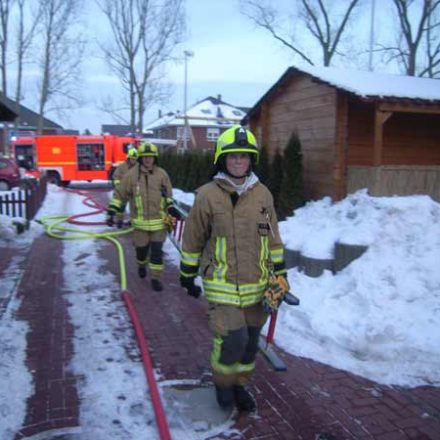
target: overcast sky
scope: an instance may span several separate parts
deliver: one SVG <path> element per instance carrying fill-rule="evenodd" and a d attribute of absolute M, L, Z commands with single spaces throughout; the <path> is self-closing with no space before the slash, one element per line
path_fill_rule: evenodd
<path fill-rule="evenodd" d="M 195 56 L 188 61 L 188 106 L 208 96 L 222 95 L 223 100 L 237 106 L 252 106 L 272 86 L 288 67 L 299 61 L 294 59 L 290 50 L 285 48 L 267 33 L 257 27 L 246 17 L 240 13 L 238 0 L 186 0 L 187 22 L 187 39 L 176 51 L 176 56 L 183 56 L 183 50 L 191 50 Z M 61 119 L 56 115 L 46 115 L 66 128 L 78 129 L 82 132 L 87 128 L 95 133 L 99 133 L 102 124 L 116 123 L 111 116 L 100 112 L 98 108 L 105 96 L 112 95 L 117 102 L 120 97 L 117 92 L 120 88 L 119 81 L 111 76 L 107 65 L 96 57 L 100 52 L 96 49 L 90 51 L 95 55 L 87 58 L 84 68 L 83 98 L 86 103 L 82 108 L 69 111 L 69 119 Z M 183 110 L 184 82 L 184 62 L 170 66 L 167 79 L 172 83 L 173 93 L 169 104 L 161 106 L 162 111 Z M 88 21 L 87 30 L 95 30 L 101 40 L 105 31 L 96 19 L 96 15 L 90 12 L 84 16 Z M 364 0 L 361 19 L 363 29 L 369 29 L 370 1 Z M 144 124 L 146 125 L 157 117 L 158 106 L 146 112 Z M 359 47 L 359 39 L 368 37 L 368 31 L 360 32 L 356 29 L 356 43 Z M 380 22 L 383 18 L 383 14 L 377 14 L 378 23 L 377 34 L 381 32 Z M 25 99 L 25 105 L 35 108 L 31 100 Z M 91 3 L 87 3 L 87 11 L 97 8 Z M 278 0 L 277 5 L 292 3 L 285 0 Z M 348 64 L 353 61 L 353 56 L 347 59 Z"/>
<path fill-rule="evenodd" d="M 259 98 L 278 78 L 291 63 L 288 57 L 289 53 L 261 31 L 256 31 L 253 25 L 239 12 L 236 0 L 209 1 L 195 0 L 187 0 L 187 28 L 188 36 L 175 55 L 183 57 L 181 62 L 169 67 L 168 78 L 173 85 L 173 96 L 168 106 L 162 106 L 163 111 L 183 109 L 184 83 L 183 50 L 190 50 L 195 54 L 188 62 L 188 107 L 204 97 L 221 95 L 224 100 L 238 106 L 252 106 Z M 93 73 L 85 76 L 85 83 L 89 93 L 87 98 L 99 103 L 100 98 L 119 84 L 110 78 L 107 65 L 95 59 Z M 91 103 L 80 111 L 71 114 L 71 127 L 83 130 L 88 127 L 92 132 L 99 131 L 102 123 L 113 123 L 110 116 L 101 114 Z M 154 107 L 146 116 L 145 123 L 149 122 L 157 116 L 158 107 Z"/>

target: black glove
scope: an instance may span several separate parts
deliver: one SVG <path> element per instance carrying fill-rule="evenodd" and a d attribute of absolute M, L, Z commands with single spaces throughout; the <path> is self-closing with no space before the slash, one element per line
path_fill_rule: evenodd
<path fill-rule="evenodd" d="M 106 222 L 107 226 L 111 227 L 114 226 L 114 216 L 113 212 L 107 212 Z"/>
<path fill-rule="evenodd" d="M 202 290 L 199 286 L 195 285 L 195 277 L 185 277 L 181 276 L 180 278 L 180 282 L 181 286 L 187 289 L 187 294 L 195 298 L 198 298 L 201 294 Z"/>
<path fill-rule="evenodd" d="M 168 214 L 172 216 L 178 220 L 181 220 L 182 218 L 182 216 L 180 212 L 175 206 L 171 205 L 172 206 L 169 206 L 167 210 Z"/>

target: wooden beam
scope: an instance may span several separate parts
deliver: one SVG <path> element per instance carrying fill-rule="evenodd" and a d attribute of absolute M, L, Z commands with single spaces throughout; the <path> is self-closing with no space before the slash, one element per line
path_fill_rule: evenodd
<path fill-rule="evenodd" d="M 348 103 L 346 94 L 338 93 L 337 97 L 336 118 L 335 150 L 334 176 L 335 188 L 334 195 L 336 200 L 341 200 L 346 196 L 347 190 L 347 180 L 346 159 L 348 143 Z"/>
<path fill-rule="evenodd" d="M 373 162 L 374 166 L 379 166 L 382 164 L 383 148 L 383 128 L 384 124 L 391 116 L 393 112 L 380 111 L 377 107 L 375 110 L 374 142 L 373 152 L 374 150 Z"/>
<path fill-rule="evenodd" d="M 440 114 L 440 106 L 439 104 L 431 106 L 429 105 L 404 104 L 396 103 L 381 103 L 377 106 L 379 111 L 392 112 L 402 112 L 421 113 L 436 114 Z"/>

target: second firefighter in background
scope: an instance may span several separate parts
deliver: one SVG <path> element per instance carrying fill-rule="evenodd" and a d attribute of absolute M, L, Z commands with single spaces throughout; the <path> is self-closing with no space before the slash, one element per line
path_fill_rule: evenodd
<path fill-rule="evenodd" d="M 126 173 L 137 164 L 138 154 L 138 150 L 134 147 L 130 147 L 127 153 L 127 159 L 118 166 L 114 171 L 112 177 L 112 181 L 114 188 L 120 187 L 119 186 Z M 120 209 L 116 214 L 117 220 L 117 224 L 118 228 L 122 228 L 125 209 L 125 205 L 120 207 Z"/>
<path fill-rule="evenodd" d="M 124 175 L 119 185 L 115 187 L 113 198 L 109 204 L 107 221 L 110 225 L 114 215 L 120 212 L 127 202 L 129 203 L 131 224 L 134 229 L 133 234 L 133 242 L 135 249 L 139 276 L 144 279 L 147 274 L 147 265 L 151 275 L 151 284 L 154 290 L 159 291 L 163 289 L 161 278 L 164 268 L 162 247 L 166 237 L 168 216 L 179 217 L 179 213 L 172 203 L 172 187 L 170 179 L 165 170 L 158 166 L 158 148 L 153 144 L 144 142 L 139 145 L 137 164 Z"/>

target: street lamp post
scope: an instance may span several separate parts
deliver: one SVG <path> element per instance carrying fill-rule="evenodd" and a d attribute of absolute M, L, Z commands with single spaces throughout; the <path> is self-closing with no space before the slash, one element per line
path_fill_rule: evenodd
<path fill-rule="evenodd" d="M 187 142 L 188 127 L 187 114 L 187 79 L 188 75 L 187 71 L 188 67 L 188 58 L 192 57 L 194 56 L 194 52 L 185 49 L 184 54 L 184 59 L 185 65 L 184 74 L 184 125 L 183 136 L 184 140 L 183 147 L 184 151 L 186 151 L 188 147 Z"/>

